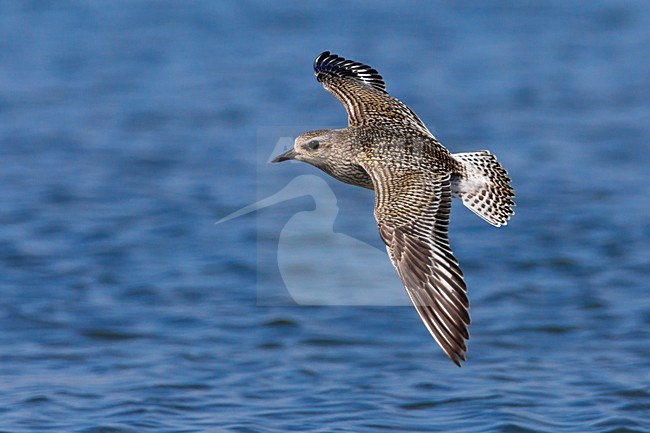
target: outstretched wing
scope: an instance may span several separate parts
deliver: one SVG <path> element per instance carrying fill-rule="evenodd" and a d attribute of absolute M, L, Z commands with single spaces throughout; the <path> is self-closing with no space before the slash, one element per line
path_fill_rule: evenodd
<path fill-rule="evenodd" d="M 466 341 L 470 337 L 467 328 L 470 323 L 468 298 L 462 272 L 451 250 L 448 239 L 448 227 L 451 203 L 451 191 L 450 176 L 436 179 L 429 175 L 412 171 L 401 172 L 384 168 L 365 167 L 373 180 L 375 188 L 375 215 L 381 236 L 387 247 L 388 253 L 419 315 L 429 331 L 448 357 L 460 367 L 460 360 L 465 361 Z"/>
<path fill-rule="evenodd" d="M 414 112 L 400 101 L 388 95 L 383 79 L 375 69 L 361 63 L 345 59 L 326 50 L 314 60 L 314 68 L 317 80 L 344 105 L 348 115 L 348 126 L 355 126 L 369 124 L 399 124 L 403 126 L 409 126 L 430 135 L 427 128 Z"/>

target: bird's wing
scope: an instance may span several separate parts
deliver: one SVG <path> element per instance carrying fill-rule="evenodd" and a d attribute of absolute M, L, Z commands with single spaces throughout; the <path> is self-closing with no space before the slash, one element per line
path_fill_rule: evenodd
<path fill-rule="evenodd" d="M 430 135 L 430 133 L 424 124 L 413 111 L 400 101 L 392 97 L 387 93 L 384 81 L 375 69 L 361 63 L 345 59 L 326 50 L 314 60 L 314 70 L 318 81 L 344 105 L 348 115 L 348 126 L 355 126 L 369 124 L 398 124 L 402 126 L 409 126 Z"/>
<path fill-rule="evenodd" d="M 470 323 L 468 298 L 462 272 L 451 250 L 448 239 L 448 227 L 451 203 L 451 191 L 450 176 L 436 179 L 433 175 L 410 171 L 406 172 L 384 167 L 365 167 L 372 179 L 375 187 L 375 215 L 381 237 L 387 246 L 388 254 L 401 279 L 412 302 L 428 330 L 449 358 L 460 367 L 460 360 L 465 361 L 466 344 L 465 340 L 469 339 L 468 327 Z"/>

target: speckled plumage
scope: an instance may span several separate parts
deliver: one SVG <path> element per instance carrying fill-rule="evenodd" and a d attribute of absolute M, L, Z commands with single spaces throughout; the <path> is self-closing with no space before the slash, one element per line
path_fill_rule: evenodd
<path fill-rule="evenodd" d="M 276 158 L 274 162 L 295 159 L 310 163 L 341 181 L 375 191 L 375 213 L 380 235 L 386 246 L 390 258 L 424 324 L 449 358 L 459 366 L 465 356 L 470 320 L 466 285 L 459 265 L 451 250 L 448 239 L 449 216 L 452 197 L 459 197 L 468 208 L 495 226 L 505 225 L 512 214 L 514 192 L 506 172 L 488 151 L 452 154 L 432 135 L 416 114 L 400 101 L 388 95 L 383 78 L 372 67 L 325 52 L 313 62 L 317 80 L 345 106 L 348 116 L 348 128 L 307 132 L 296 139 L 294 148 Z"/>

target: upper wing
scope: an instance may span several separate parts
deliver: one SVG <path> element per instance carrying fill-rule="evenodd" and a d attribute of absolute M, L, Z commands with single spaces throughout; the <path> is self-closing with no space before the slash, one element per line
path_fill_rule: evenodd
<path fill-rule="evenodd" d="M 465 361 L 466 341 L 470 337 L 467 328 L 470 323 L 468 298 L 462 272 L 451 250 L 448 239 L 448 227 L 451 203 L 451 188 L 449 176 L 439 180 L 418 172 L 398 172 L 384 168 L 366 168 L 373 180 L 375 187 L 375 215 L 381 236 L 387 247 L 388 253 L 419 315 L 429 331 L 449 358 L 460 367 L 460 360 Z"/>
<path fill-rule="evenodd" d="M 314 60 L 314 68 L 317 80 L 344 105 L 348 114 L 348 126 L 356 126 L 365 124 L 392 123 L 409 126 L 426 133 L 431 134 L 418 116 L 404 104 L 398 100 L 388 95 L 382 78 L 375 69 L 361 63 L 345 59 L 326 50 Z"/>

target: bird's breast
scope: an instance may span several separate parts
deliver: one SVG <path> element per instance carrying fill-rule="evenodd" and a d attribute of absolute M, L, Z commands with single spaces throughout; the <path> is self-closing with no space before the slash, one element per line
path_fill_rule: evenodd
<path fill-rule="evenodd" d="M 342 182 L 356 186 L 362 187 L 368 189 L 374 189 L 372 181 L 369 175 L 360 165 L 346 161 L 346 162 L 330 165 L 326 171 L 333 177 Z"/>

